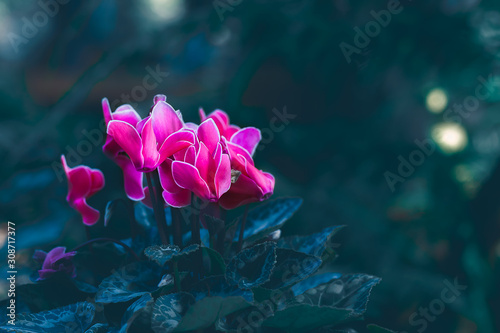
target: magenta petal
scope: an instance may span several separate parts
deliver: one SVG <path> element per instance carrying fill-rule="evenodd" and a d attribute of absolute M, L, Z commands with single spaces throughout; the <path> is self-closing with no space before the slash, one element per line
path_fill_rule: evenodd
<path fill-rule="evenodd" d="M 150 193 L 148 186 L 147 185 L 144 189 L 145 195 L 141 202 L 149 208 L 153 209 L 153 206 Z"/>
<path fill-rule="evenodd" d="M 111 158 L 115 157 L 118 153 L 122 152 L 123 150 L 113 138 L 109 135 L 108 134 L 104 145 L 103 146 L 103 151 L 107 156 Z"/>
<path fill-rule="evenodd" d="M 187 163 L 194 165 L 195 165 L 196 155 L 195 147 L 193 146 L 191 146 L 186 149 L 183 160 Z"/>
<path fill-rule="evenodd" d="M 103 112 L 105 122 L 106 126 L 112 119 L 112 113 L 111 108 L 109 102 L 107 98 L 103 98 L 101 104 L 102 104 Z"/>
<path fill-rule="evenodd" d="M 94 169 L 90 169 L 89 172 L 90 172 L 91 184 L 91 188 L 87 197 L 91 196 L 104 187 L 105 183 L 104 175 L 101 170 Z"/>
<path fill-rule="evenodd" d="M 213 119 L 221 135 L 223 135 L 226 130 L 229 126 L 229 117 L 226 112 L 218 109 L 214 111 L 207 117 Z"/>
<path fill-rule="evenodd" d="M 220 163 L 216 172 L 214 180 L 216 189 L 217 197 L 219 198 L 228 191 L 231 185 L 231 165 L 229 157 L 227 154 L 223 154 L 221 158 Z"/>
<path fill-rule="evenodd" d="M 242 147 L 238 145 L 231 142 L 226 142 L 226 144 L 231 160 L 232 164 L 233 162 L 234 167 L 240 171 L 244 170 L 246 164 L 236 157 L 239 155 L 243 156 L 245 161 L 253 166 L 254 164 L 252 157 L 248 151 Z"/>
<path fill-rule="evenodd" d="M 191 204 L 191 191 L 183 189 L 180 189 L 182 190 L 176 193 L 172 193 L 165 191 L 163 191 L 163 197 L 167 204 L 173 207 L 174 207 L 178 208 L 187 206 Z"/>
<path fill-rule="evenodd" d="M 200 141 L 203 142 L 208 149 L 210 153 L 213 153 L 217 147 L 217 145 L 220 141 L 220 134 L 218 129 L 213 119 L 209 118 L 203 122 L 198 128 L 197 135 Z"/>
<path fill-rule="evenodd" d="M 157 139 L 160 144 L 166 140 L 168 136 L 175 132 L 179 130 L 183 127 L 183 123 L 174 109 L 171 105 L 163 101 L 159 101 L 154 107 L 152 111 L 151 117 L 153 120 L 153 128 Z"/>
<path fill-rule="evenodd" d="M 168 192 L 172 193 L 176 193 L 182 191 L 180 190 L 184 190 L 178 186 L 175 182 L 173 178 L 172 171 L 172 162 L 174 162 L 170 159 L 166 159 L 162 164 L 158 166 L 158 169 L 160 181 L 162 188 Z"/>
<path fill-rule="evenodd" d="M 207 117 L 206 116 L 205 112 L 204 112 L 203 108 L 199 108 L 199 115 L 201 122 L 205 121 Z"/>
<path fill-rule="evenodd" d="M 157 143 L 152 124 L 152 118 L 148 118 L 150 119 L 144 124 L 141 135 L 143 148 L 142 152 L 144 160 L 143 168 L 147 171 L 152 171 L 157 167 L 160 156 L 157 149 Z"/>
<path fill-rule="evenodd" d="M 162 94 L 158 94 L 154 96 L 154 104 L 156 104 L 161 101 L 165 102 L 167 99 L 166 95 Z"/>
<path fill-rule="evenodd" d="M 126 104 L 117 108 L 113 114 L 112 115 L 113 120 L 120 120 L 128 123 L 135 127 L 137 123 L 141 121 L 141 117 L 139 115 L 131 105 Z"/>
<path fill-rule="evenodd" d="M 128 198 L 134 201 L 138 201 L 144 199 L 145 193 L 143 187 L 143 172 L 136 170 L 132 162 L 128 157 L 123 155 L 120 155 L 115 158 L 115 161 L 122 170 L 124 178 L 124 186 L 125 192 Z"/>
<path fill-rule="evenodd" d="M 76 200 L 73 204 L 72 207 L 80 213 L 82 217 L 83 221 L 84 224 L 90 226 L 95 224 L 99 219 L 100 214 L 99 211 L 89 206 L 86 202 L 85 198 L 84 198 Z"/>
<path fill-rule="evenodd" d="M 56 247 L 47 253 L 46 257 L 43 264 L 42 268 L 48 268 L 55 262 L 63 257 L 65 253 L 66 249 L 65 247 Z"/>
<path fill-rule="evenodd" d="M 247 150 L 252 157 L 257 146 L 261 139 L 261 133 L 259 129 L 252 127 L 247 127 L 240 130 L 234 134 L 231 138 L 230 142 L 231 142 L 240 146 Z"/>
<path fill-rule="evenodd" d="M 107 131 L 128 155 L 138 170 L 142 169 L 144 164 L 144 159 L 142 153 L 142 141 L 140 136 L 136 129 L 130 124 L 125 122 L 116 120 L 113 120 L 109 122 Z"/>
<path fill-rule="evenodd" d="M 182 188 L 190 190 L 195 193 L 198 197 L 209 200 L 213 199 L 210 192 L 208 185 L 206 183 L 201 177 L 197 169 L 193 166 L 187 163 L 179 161 L 174 161 L 172 164 L 172 170 L 173 178 L 177 185 Z"/>
<path fill-rule="evenodd" d="M 213 160 L 210 155 L 211 155 L 206 146 L 201 141 L 200 147 L 197 153 L 196 158 L 194 165 L 198 171 L 202 179 L 203 179 L 207 182 L 210 188 L 210 178 L 214 178 L 209 175 L 210 172 L 214 173 L 215 168 L 211 168 L 211 164 L 213 164 Z"/>
<path fill-rule="evenodd" d="M 66 199 L 70 204 L 76 200 L 85 197 L 90 193 L 92 184 L 91 183 L 91 179 L 90 168 L 83 166 L 79 166 L 72 169 L 68 167 L 64 155 L 62 155 L 61 158 L 62 163 L 68 179 L 68 194 Z"/>
<path fill-rule="evenodd" d="M 241 174 L 236 182 L 237 183 L 232 184 L 228 192 L 221 196 L 219 203 L 223 208 L 228 209 L 233 209 L 242 205 L 250 203 L 259 201 L 262 196 L 261 190 L 254 181 L 245 175 Z"/>
<path fill-rule="evenodd" d="M 224 136 L 228 139 L 229 139 L 236 133 L 241 129 L 237 126 L 235 125 L 231 125 L 225 129 Z"/>
<path fill-rule="evenodd" d="M 185 130 L 181 130 L 174 133 L 169 136 L 161 146 L 159 150 L 160 158 L 159 163 L 161 163 L 167 158 L 171 156 L 175 153 L 183 149 L 188 147 L 194 143 L 195 139 L 194 133 L 190 131 Z"/>

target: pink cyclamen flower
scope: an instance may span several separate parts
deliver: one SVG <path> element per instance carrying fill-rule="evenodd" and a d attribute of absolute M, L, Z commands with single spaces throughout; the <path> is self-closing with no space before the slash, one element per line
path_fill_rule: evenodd
<path fill-rule="evenodd" d="M 73 278 L 77 277 L 76 276 L 76 269 L 72 262 L 72 258 L 76 255 L 76 251 L 70 252 L 65 253 L 66 249 L 65 247 L 56 247 L 47 253 L 40 250 L 36 250 L 33 256 L 34 260 L 42 264 L 42 268 L 38 272 L 39 276 L 36 281 L 44 280 L 49 278 L 56 273 L 61 272 Z"/>
<path fill-rule="evenodd" d="M 124 177 L 124 186 L 126 195 L 132 200 L 136 201 L 144 199 L 145 195 L 143 187 L 143 174 L 141 171 L 137 171 L 130 158 L 126 156 L 125 152 L 115 140 L 108 134 L 103 149 L 104 153 L 109 157 L 122 169 Z M 120 106 L 113 113 L 111 110 L 108 99 L 104 98 L 102 101 L 102 106 L 106 128 L 111 120 L 117 120 L 125 122 L 134 127 L 141 121 L 141 118 L 134 108 L 128 104 Z M 159 95 L 158 98 L 162 96 L 166 99 L 164 95 Z"/>
<path fill-rule="evenodd" d="M 196 142 L 187 148 L 174 154 L 174 159 L 166 159 L 159 169 L 161 184 L 164 189 L 163 196 L 166 202 L 171 206 L 178 207 L 189 205 L 191 201 L 191 192 L 202 199 L 211 202 L 217 202 L 222 195 L 228 191 L 231 184 L 231 165 L 229 156 L 224 150 L 219 131 L 214 119 L 207 119 L 196 129 L 190 129 L 188 130 L 196 134 Z"/>
<path fill-rule="evenodd" d="M 254 202 L 262 201 L 271 196 L 274 190 L 275 180 L 273 176 L 256 168 L 252 157 L 261 139 L 261 131 L 253 127 L 248 127 L 241 129 L 238 126 L 230 124 L 229 116 L 223 110 L 215 110 L 207 116 L 201 108 L 199 112 L 202 121 L 209 118 L 214 120 L 223 138 L 224 143 L 231 159 L 231 166 L 233 170 L 233 183 L 228 192 L 221 197 L 219 202 L 222 207 L 226 209 L 232 209 L 242 205 Z"/>
<path fill-rule="evenodd" d="M 96 223 L 99 219 L 100 214 L 99 211 L 91 207 L 87 204 L 86 200 L 104 187 L 105 182 L 103 173 L 97 169 L 92 169 L 86 166 L 81 165 L 74 168 L 68 168 L 64 154 L 61 157 L 62 164 L 68 180 L 68 194 L 66 198 L 70 206 L 76 210 L 81 214 L 84 224 L 90 226 Z"/>
<path fill-rule="evenodd" d="M 182 129 L 184 125 L 179 113 L 174 110 L 171 105 L 160 99 L 155 99 L 155 103 L 151 115 L 134 125 L 122 120 L 110 120 L 107 126 L 107 132 L 128 156 L 132 162 L 137 171 L 150 172 L 154 170 L 166 159 L 178 151 L 188 147 L 194 143 L 194 135 L 191 131 Z"/>
<path fill-rule="evenodd" d="M 199 115 L 202 122 L 208 119 L 213 119 L 218 129 L 221 136 L 229 140 L 233 134 L 240 130 L 238 126 L 230 124 L 229 117 L 227 113 L 223 111 L 218 109 L 214 111 L 207 116 L 206 116 L 204 111 L 201 107 L 199 110 Z"/>

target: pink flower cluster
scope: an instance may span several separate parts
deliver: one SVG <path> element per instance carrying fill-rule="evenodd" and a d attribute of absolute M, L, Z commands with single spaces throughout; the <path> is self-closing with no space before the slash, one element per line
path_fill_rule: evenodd
<path fill-rule="evenodd" d="M 122 105 L 112 112 L 108 100 L 103 98 L 102 104 L 108 135 L 102 150 L 123 170 L 125 192 L 132 201 L 146 200 L 146 189 L 143 185 L 143 174 L 158 170 L 165 202 L 172 207 L 184 207 L 191 203 L 192 193 L 204 201 L 219 203 L 224 209 L 232 209 L 242 205 L 267 199 L 273 193 L 275 181 L 273 176 L 256 168 L 253 159 L 253 155 L 261 138 L 260 130 L 253 127 L 240 128 L 231 124 L 228 115 L 219 109 L 207 115 L 200 109 L 201 124 L 185 123 L 180 112 L 167 103 L 165 95 L 157 95 L 154 99 L 154 104 L 148 116 L 142 119 L 131 105 Z M 78 192 L 77 201 L 73 200 L 73 206 L 81 213 L 85 223 L 91 225 L 97 221 L 95 214 L 86 205 L 85 198 L 93 194 L 100 182 L 88 167 L 78 166 L 90 171 L 90 175 L 76 181 L 71 175 L 70 169 L 66 169 L 70 185 L 70 192 Z M 76 196 L 67 195 L 69 200 Z"/>

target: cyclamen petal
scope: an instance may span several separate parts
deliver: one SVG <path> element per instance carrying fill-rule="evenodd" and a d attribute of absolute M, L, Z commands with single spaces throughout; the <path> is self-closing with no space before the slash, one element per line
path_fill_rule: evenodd
<path fill-rule="evenodd" d="M 210 153 L 213 153 L 217 147 L 217 145 L 220 141 L 221 137 L 218 129 L 213 119 L 209 118 L 202 123 L 198 128 L 197 132 L 197 136 L 201 142 L 203 142 L 208 149 Z"/>
<path fill-rule="evenodd" d="M 105 183 L 104 176 L 100 170 L 90 168 L 86 166 L 79 166 L 72 169 L 68 167 L 64 155 L 62 155 L 61 159 L 68 181 L 68 194 L 66 199 L 71 207 L 78 211 L 81 214 L 84 224 L 89 225 L 95 224 L 99 218 L 99 211 L 91 207 L 86 203 L 86 199 L 90 197 L 103 188 Z"/>
<path fill-rule="evenodd" d="M 182 190 L 176 193 L 172 193 L 165 191 L 164 190 L 162 194 L 164 199 L 167 204 L 173 207 L 178 208 L 184 207 L 190 205 L 191 203 L 191 191 L 184 189 L 180 189 Z"/>
<path fill-rule="evenodd" d="M 211 201 L 214 199 L 211 194 L 207 183 L 203 180 L 198 171 L 195 167 L 187 163 L 179 161 L 174 161 L 172 164 L 172 172 L 173 178 L 175 182 L 179 187 L 193 191 L 197 196 L 203 199 Z"/>
<path fill-rule="evenodd" d="M 107 133 L 113 137 L 113 138 L 128 155 L 133 162 L 136 169 L 141 170 L 144 164 L 144 159 L 142 153 L 142 141 L 140 136 L 136 129 L 132 125 L 125 122 L 116 120 L 113 120 L 108 123 Z"/>
<path fill-rule="evenodd" d="M 227 154 L 222 154 L 220 162 L 218 168 L 216 172 L 214 181 L 216 188 L 217 197 L 219 198 L 230 189 L 231 185 L 231 165 L 229 157 Z"/>
<path fill-rule="evenodd" d="M 160 102 L 156 103 L 153 109 L 151 117 L 153 120 L 153 126 L 154 132 L 159 142 L 164 142 L 168 136 L 175 132 L 179 130 L 183 127 L 183 123 L 174 109 L 171 105 L 163 101 L 158 101 Z"/>
<path fill-rule="evenodd" d="M 247 127 L 242 129 L 237 132 L 231 137 L 230 142 L 231 142 L 240 146 L 247 150 L 251 157 L 254 153 L 261 139 L 261 132 L 257 128 L 251 127 Z"/>
<path fill-rule="evenodd" d="M 47 279 L 59 272 L 65 273 L 72 278 L 76 278 L 76 268 L 72 262 L 72 258 L 76 255 L 75 251 L 65 253 L 66 249 L 65 247 L 57 247 L 47 253 L 39 250 L 35 251 L 33 258 L 38 261 L 43 260 L 42 266 L 40 270 L 38 271 L 39 277 L 36 281 L 39 281 Z"/>
<path fill-rule="evenodd" d="M 127 156 L 123 155 L 118 155 L 114 160 L 117 165 L 122 169 L 124 178 L 124 186 L 125 192 L 128 198 L 132 200 L 137 201 L 144 199 L 145 193 L 143 187 L 143 172 L 137 171 L 131 160 Z"/>
<path fill-rule="evenodd" d="M 88 226 L 91 226 L 98 222 L 100 215 L 99 210 L 95 209 L 88 205 L 85 198 L 81 198 L 83 199 L 78 199 L 73 202 L 72 207 L 80 213 L 82 217 L 83 223 Z"/>
<path fill-rule="evenodd" d="M 170 135 L 161 146 L 159 150 L 160 159 L 159 159 L 158 163 L 162 163 L 165 159 L 171 156 L 175 153 L 183 149 L 188 147 L 194 143 L 195 139 L 194 135 L 191 131 L 187 131 L 181 130 Z"/>
<path fill-rule="evenodd" d="M 141 133 L 142 145 L 142 152 L 144 163 L 143 167 L 144 171 L 149 172 L 153 170 L 157 167 L 160 156 L 157 149 L 157 141 L 153 129 L 152 122 L 152 118 L 149 118 L 147 122 L 145 123 Z"/>

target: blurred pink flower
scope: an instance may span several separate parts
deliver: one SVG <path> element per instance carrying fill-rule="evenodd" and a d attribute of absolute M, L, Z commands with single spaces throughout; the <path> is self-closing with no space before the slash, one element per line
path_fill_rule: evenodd
<path fill-rule="evenodd" d="M 90 226 L 96 223 L 100 216 L 99 211 L 91 207 L 87 204 L 86 200 L 104 187 L 105 182 L 103 173 L 97 169 L 92 169 L 86 166 L 81 165 L 74 168 L 69 168 L 66 162 L 64 155 L 62 155 L 61 159 L 68 181 L 68 194 L 66 198 L 70 206 L 76 210 L 82 215 L 83 223 Z"/>
<path fill-rule="evenodd" d="M 72 258 L 76 255 L 76 251 L 65 253 L 66 249 L 65 247 L 56 247 L 47 253 L 40 250 L 36 250 L 32 258 L 41 264 L 42 264 L 42 268 L 38 272 L 39 276 L 37 280 L 38 281 L 44 280 L 49 278 L 56 273 L 60 272 L 64 273 L 72 278 L 76 278 L 76 269 L 72 262 Z"/>

